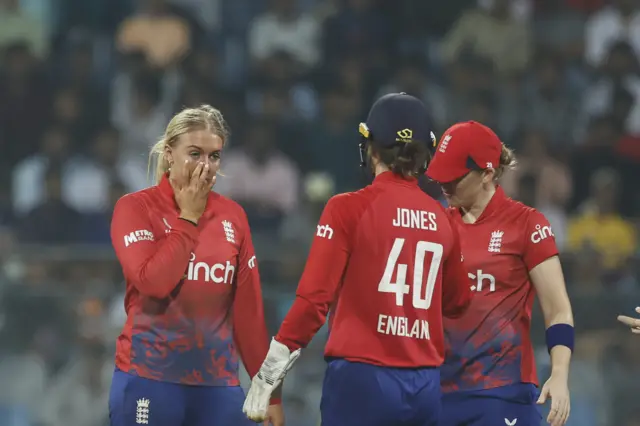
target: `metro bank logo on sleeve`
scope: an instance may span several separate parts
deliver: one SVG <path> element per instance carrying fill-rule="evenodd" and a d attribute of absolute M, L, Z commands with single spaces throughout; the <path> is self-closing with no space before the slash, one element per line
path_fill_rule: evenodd
<path fill-rule="evenodd" d="M 147 230 L 136 230 L 124 236 L 124 240 L 125 248 L 132 244 L 137 242 L 144 241 L 154 241 L 155 239 L 154 235 L 151 231 Z"/>

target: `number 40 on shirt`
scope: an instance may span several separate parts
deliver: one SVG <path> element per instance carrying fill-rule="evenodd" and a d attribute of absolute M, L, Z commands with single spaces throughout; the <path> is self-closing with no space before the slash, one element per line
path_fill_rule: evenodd
<path fill-rule="evenodd" d="M 418 241 L 415 247 L 415 263 L 413 267 L 413 272 L 412 283 L 413 290 L 410 291 L 411 287 L 407 282 L 407 275 L 408 265 L 397 263 L 400 255 L 404 247 L 405 242 L 405 238 L 396 238 L 389 254 L 384 272 L 378 287 L 378 292 L 389 293 L 394 293 L 397 306 L 404 306 L 405 295 L 412 293 L 412 304 L 414 308 L 419 309 L 426 310 L 430 308 L 437 278 L 441 263 L 443 254 L 443 246 L 437 243 L 422 241 Z M 425 258 L 427 253 L 431 253 L 432 256 L 426 279 L 426 288 L 423 292 Z M 392 282 L 393 276 L 397 268 L 396 282 Z"/>

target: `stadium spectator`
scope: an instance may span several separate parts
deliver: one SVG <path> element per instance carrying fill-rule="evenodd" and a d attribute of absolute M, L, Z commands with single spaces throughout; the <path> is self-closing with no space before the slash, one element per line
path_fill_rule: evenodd
<path fill-rule="evenodd" d="M 602 257 L 604 267 L 609 270 L 615 270 L 623 265 L 635 252 L 638 243 L 634 226 L 618 214 L 616 207 L 619 199 L 620 189 L 620 177 L 614 170 L 602 169 L 595 172 L 590 182 L 591 190 L 590 196 L 582 205 L 580 214 L 570 219 L 568 229 L 568 249 L 578 251 L 584 247 L 589 247 L 597 251 Z"/>
<path fill-rule="evenodd" d="M 46 396 L 41 408 L 40 421 L 43 426 L 65 426 L 72 425 L 103 426 L 108 418 L 108 408 L 104 403 L 108 398 L 110 378 L 113 372 L 113 366 L 111 358 L 102 343 L 95 340 L 85 339 L 80 344 L 81 348 L 77 357 L 72 358 L 52 379 L 46 390 Z"/>
<path fill-rule="evenodd" d="M 74 209 L 64 200 L 63 189 L 63 173 L 59 165 L 48 165 L 44 175 L 44 198 L 17 221 L 18 239 L 24 243 L 57 244 L 66 244 L 78 242 L 80 230 L 78 225 L 82 223 L 80 213 Z"/>
<path fill-rule="evenodd" d="M 127 18 L 122 22 L 118 30 L 116 38 L 118 50 L 123 53 L 142 52 L 149 63 L 155 68 L 164 69 L 174 65 L 187 54 L 191 46 L 190 31 L 186 22 L 180 18 L 170 13 L 167 2 L 163 0 L 143 0 L 139 2 L 141 6 L 138 13 Z"/>
<path fill-rule="evenodd" d="M 46 195 L 45 188 L 45 178 L 47 170 L 51 167 L 60 169 L 67 162 L 71 146 L 69 135 L 63 127 L 52 127 L 45 134 L 40 145 L 40 151 L 17 164 L 13 170 L 12 181 L 12 189 L 13 209 L 17 215 L 24 215 L 43 201 Z M 64 181 L 66 174 L 66 169 L 64 169 L 62 178 Z"/>
<path fill-rule="evenodd" d="M 606 59 L 607 53 L 613 44 L 619 41 L 627 41 L 633 49 L 636 55 L 640 52 L 640 14 L 635 0 L 613 0 L 610 4 L 606 6 L 592 15 L 587 23 L 585 31 L 585 59 L 588 64 L 595 68 L 600 67 Z"/>
<path fill-rule="evenodd" d="M 107 127 L 96 133 L 86 155 L 76 155 L 71 158 L 67 167 L 65 190 L 69 204 L 75 209 L 82 213 L 92 213 L 103 212 L 112 207 L 109 196 L 112 183 L 117 182 L 124 182 L 126 186 L 126 192 L 133 192 L 149 186 L 150 180 L 148 175 L 144 169 L 140 167 L 140 162 L 132 161 L 125 157 L 120 155 L 121 145 L 118 132 L 114 128 Z"/>
<path fill-rule="evenodd" d="M 244 138 L 244 145 L 225 154 L 224 167 L 224 173 L 229 175 L 219 179 L 217 191 L 228 196 L 237 201 L 242 205 L 251 221 L 253 229 L 262 230 L 276 229 L 287 213 L 292 213 L 298 205 L 299 191 L 299 173 L 294 164 L 276 147 L 276 128 L 273 123 L 266 121 L 254 121 L 250 125 Z"/>
<path fill-rule="evenodd" d="M 0 419 L 15 419 L 25 424 L 35 423 L 39 419 L 40 411 L 47 396 L 46 391 L 50 381 L 50 375 L 53 365 L 54 345 L 62 343 L 54 328 L 40 327 L 32 334 L 27 349 L 3 358 L 0 362 L 0 377 L 6 383 L 13 383 L 11 387 L 5 386 L 0 391 Z"/>
<path fill-rule="evenodd" d="M 38 57 L 42 57 L 47 53 L 49 41 L 44 23 L 29 15 L 23 8 L 20 0 L 2 0 L 0 3 L 0 49 L 4 48 L 8 45 L 18 42 L 23 43 Z"/>
<path fill-rule="evenodd" d="M 112 124 L 120 131 L 122 138 L 122 154 L 127 158 L 144 161 L 148 149 L 149 141 L 158 140 L 174 106 L 162 97 L 162 81 L 158 75 L 141 75 L 133 80 L 130 93 L 131 97 L 124 97 L 117 111 L 112 117 Z"/>
<path fill-rule="evenodd" d="M 7 168 L 11 167 L 28 155 L 34 154 L 38 150 L 37 142 L 48 123 L 44 120 L 33 120 L 33 116 L 44 117 L 50 114 L 49 91 L 51 90 L 43 76 L 41 65 L 29 49 L 27 45 L 18 43 L 8 46 L 1 50 L 0 72 L 3 77 L 0 81 L 0 133 L 5 140 L 20 141 L 20 143 L 6 144 L 6 153 L 0 161 Z"/>
<path fill-rule="evenodd" d="M 383 13 L 376 5 L 375 0 L 343 0 L 335 14 L 328 17 L 323 24 L 322 39 L 323 58 L 325 62 L 332 63 L 354 55 L 366 56 L 370 66 L 375 67 L 383 66 L 389 58 L 393 46 L 391 42 L 392 29 Z"/>
<path fill-rule="evenodd" d="M 536 18 L 533 22 L 533 31 L 535 44 L 546 50 L 560 54 L 571 65 L 579 65 L 583 55 L 584 41 L 585 14 L 580 12 L 571 4 L 573 0 L 535 0 L 536 10 Z M 586 0 L 586 2 L 602 0 Z M 572 3 L 583 2 L 578 0 Z"/>
<path fill-rule="evenodd" d="M 442 52 L 444 60 L 449 63 L 454 62 L 467 49 L 472 53 L 490 59 L 500 73 L 505 74 L 523 71 L 529 62 L 532 50 L 530 29 L 528 23 L 520 21 L 512 17 L 509 0 L 494 0 L 492 6 L 486 10 L 478 9 L 465 12 L 446 36 L 443 41 Z"/>
<path fill-rule="evenodd" d="M 346 90 L 339 86 L 333 86 L 323 91 L 322 106 L 322 114 L 308 129 L 307 144 L 290 144 L 289 152 L 295 152 L 300 166 L 306 170 L 327 172 L 335 181 L 335 193 L 352 190 L 358 187 L 363 179 L 361 171 L 350 166 L 359 159 L 357 149 L 347 151 L 343 148 L 353 140 L 353 130 L 358 124 L 358 116 L 362 103 L 360 98 L 355 94 Z M 334 156 L 331 161 L 326 161 L 326 152 L 341 152 L 339 156 Z"/>
<path fill-rule="evenodd" d="M 533 185 L 533 196 L 527 204 L 538 209 L 550 222 L 554 231 L 558 248 L 563 249 L 565 242 L 565 233 L 567 217 L 565 212 L 573 192 L 573 185 L 571 172 L 566 165 L 552 156 L 549 150 L 549 142 L 544 131 L 529 131 L 524 137 L 523 146 L 518 157 L 518 168 L 507 171 L 501 180 L 501 184 L 507 194 L 518 199 L 524 200 L 519 190 L 523 179 L 530 175 Z"/>
<path fill-rule="evenodd" d="M 594 117 L 606 114 L 614 114 L 615 118 L 623 123 L 626 131 L 636 135 L 640 134 L 640 79 L 638 75 L 638 62 L 632 47 L 628 43 L 620 41 L 612 44 L 605 61 L 602 65 L 600 76 L 587 88 L 582 101 L 582 107 L 583 123 Z M 623 100 L 622 96 L 627 97 L 627 105 L 620 105 L 620 101 Z"/>
<path fill-rule="evenodd" d="M 524 106 L 522 113 L 526 120 L 523 124 L 529 128 L 533 128 L 546 133 L 549 140 L 553 145 L 562 151 L 572 137 L 575 127 L 575 121 L 577 114 L 577 102 L 576 95 L 568 83 L 567 73 L 561 57 L 550 54 L 543 54 L 534 62 L 534 79 L 525 91 Z"/>
<path fill-rule="evenodd" d="M 293 67 L 307 69 L 315 65 L 320 58 L 319 43 L 319 25 L 314 16 L 299 12 L 296 0 L 269 0 L 270 6 L 268 10 L 253 21 L 248 33 L 248 44 L 249 54 L 255 66 L 261 69 L 263 62 L 274 54 L 281 51 L 286 52 L 293 60 Z"/>
<path fill-rule="evenodd" d="M 276 87 L 280 93 L 287 98 L 287 102 L 290 110 L 289 119 L 293 120 L 297 119 L 310 120 L 316 118 L 319 109 L 316 94 L 313 86 L 304 81 L 300 82 L 296 73 L 296 65 L 293 57 L 285 51 L 278 51 L 263 59 L 260 71 L 255 74 L 253 90 L 249 90 L 247 96 L 247 110 L 251 113 L 262 116 L 267 105 L 264 101 L 265 91 L 268 92 Z"/>
<path fill-rule="evenodd" d="M 397 64 L 394 75 L 390 83 L 382 87 L 378 93 L 379 96 L 390 93 L 404 92 L 413 94 L 424 102 L 434 120 L 434 126 L 437 130 L 446 128 L 446 109 L 442 107 L 447 103 L 447 91 L 434 81 L 429 81 L 428 77 L 426 63 L 418 58 L 406 58 Z"/>

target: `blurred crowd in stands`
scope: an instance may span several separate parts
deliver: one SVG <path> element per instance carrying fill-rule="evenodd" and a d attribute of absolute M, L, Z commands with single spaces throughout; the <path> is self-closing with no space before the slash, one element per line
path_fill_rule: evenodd
<path fill-rule="evenodd" d="M 502 178 L 507 193 L 547 214 L 561 249 L 578 331 L 572 378 L 572 411 L 569 426 L 640 426 L 640 341 L 614 322 L 617 313 L 630 313 L 640 302 L 638 230 L 640 211 L 640 0 L 0 0 L 0 384 L 0 426 L 104 426 L 107 421 L 107 394 L 113 366 L 113 344 L 123 322 L 123 279 L 110 247 L 109 226 L 113 204 L 121 195 L 149 186 L 147 151 L 162 134 L 171 115 L 182 107 L 208 103 L 222 110 L 232 129 L 216 190 L 240 202 L 248 213 L 261 264 L 269 325 L 274 331 L 289 307 L 321 209 L 331 195 L 360 187 L 368 181 L 359 168 L 357 127 L 377 95 L 403 90 L 422 99 L 430 109 L 437 136 L 456 121 L 476 120 L 493 127 L 518 156 L 519 168 Z M 316 425 L 323 366 L 321 336 L 308 348 L 287 383 L 285 402 L 290 426 Z M 543 325 L 537 312 L 532 336 L 540 345 L 540 377 L 548 375 L 548 356 L 543 345 Z M 439 198 L 439 188 L 423 181 L 424 189 Z"/>

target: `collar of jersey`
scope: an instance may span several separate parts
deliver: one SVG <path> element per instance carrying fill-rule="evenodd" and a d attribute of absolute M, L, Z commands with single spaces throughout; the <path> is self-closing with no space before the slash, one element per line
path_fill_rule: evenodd
<path fill-rule="evenodd" d="M 502 187 L 498 185 L 491 199 L 481 214 L 475 222 L 471 225 L 480 223 L 493 215 L 497 211 L 501 208 L 507 198 Z M 457 209 L 458 215 L 460 215 L 460 211 L 461 210 Z"/>
<path fill-rule="evenodd" d="M 374 178 L 374 183 L 378 184 L 379 183 L 383 183 L 392 182 L 399 183 L 407 185 L 417 184 L 417 179 L 412 177 L 408 178 L 403 177 L 394 173 L 390 171 L 386 171 L 378 175 Z"/>

